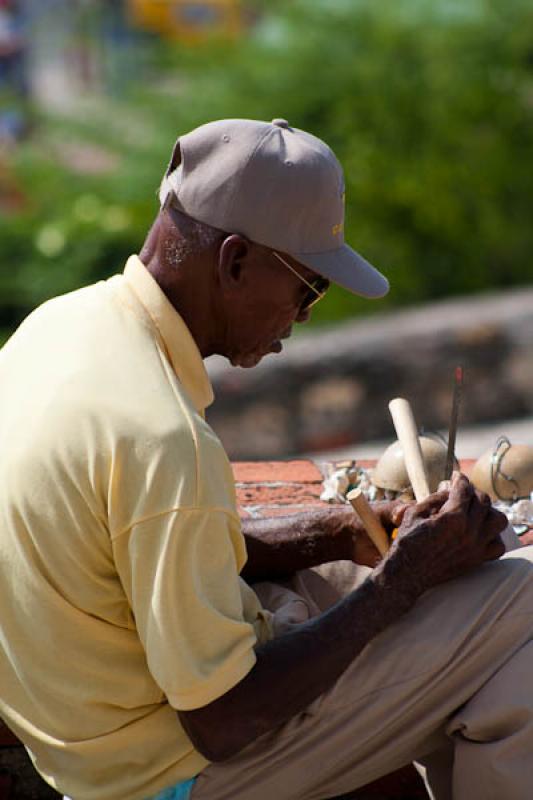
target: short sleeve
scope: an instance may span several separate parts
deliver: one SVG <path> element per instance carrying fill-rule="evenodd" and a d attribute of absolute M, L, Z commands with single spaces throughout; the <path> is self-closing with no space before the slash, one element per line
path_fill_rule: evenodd
<path fill-rule="evenodd" d="M 252 621 L 244 618 L 242 584 L 239 573 L 243 542 L 238 519 L 225 510 L 181 508 L 140 522 L 113 540 L 115 562 L 135 618 L 135 624 L 145 651 L 149 670 L 173 707 L 180 710 L 188 710 L 204 706 L 221 696 L 243 679 L 255 664 L 254 647 L 257 641 Z"/>

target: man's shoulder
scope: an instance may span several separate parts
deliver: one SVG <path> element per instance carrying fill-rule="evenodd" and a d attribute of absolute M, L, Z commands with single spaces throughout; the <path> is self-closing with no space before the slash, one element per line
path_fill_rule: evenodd
<path fill-rule="evenodd" d="M 112 284 L 112 280 L 102 281 L 50 298 L 34 309 L 22 322 L 4 346 L 3 353 L 16 349 L 19 358 L 24 356 L 26 348 L 30 354 L 53 346 L 57 349 L 59 345 L 69 346 L 78 339 L 83 330 L 88 330 L 93 319 L 99 318 L 101 327 L 105 320 L 102 314 L 111 301 L 111 293 L 108 288 Z"/>
<path fill-rule="evenodd" d="M 44 428 L 55 426 L 64 441 L 71 432 L 74 439 L 83 442 L 86 434 L 102 433 L 102 441 L 129 440 L 143 435 L 146 440 L 159 435 L 164 437 L 178 435 L 182 429 L 187 433 L 188 423 L 168 385 L 168 377 L 161 366 L 156 338 L 143 321 L 121 298 L 121 275 L 49 300 L 33 312 L 22 324 L 0 352 L 0 382 L 3 388 L 0 403 L 15 421 L 23 411 Z"/>

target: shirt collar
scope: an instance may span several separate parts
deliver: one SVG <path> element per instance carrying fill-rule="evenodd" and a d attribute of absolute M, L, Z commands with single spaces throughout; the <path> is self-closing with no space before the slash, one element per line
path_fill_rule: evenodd
<path fill-rule="evenodd" d="M 188 393 L 197 411 L 201 412 L 213 402 L 214 394 L 200 352 L 185 322 L 172 305 L 158 284 L 137 256 L 133 255 L 128 259 L 124 272 L 125 279 L 147 312 L 157 330 L 168 357 L 176 374 Z"/>

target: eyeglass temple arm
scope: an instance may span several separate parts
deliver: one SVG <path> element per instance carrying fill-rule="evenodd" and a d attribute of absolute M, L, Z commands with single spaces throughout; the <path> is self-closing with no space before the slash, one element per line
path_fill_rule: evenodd
<path fill-rule="evenodd" d="M 318 290 L 301 275 L 284 259 L 275 251 L 273 251 L 274 256 L 282 263 L 305 284 L 306 284 L 311 291 L 320 299 L 323 295 Z"/>

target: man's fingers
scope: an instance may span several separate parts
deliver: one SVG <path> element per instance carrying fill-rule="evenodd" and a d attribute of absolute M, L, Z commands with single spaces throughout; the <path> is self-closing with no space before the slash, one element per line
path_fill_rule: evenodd
<path fill-rule="evenodd" d="M 436 511 L 440 510 L 449 497 L 449 490 L 443 490 L 430 495 L 427 498 L 416 505 L 417 512 L 418 516 L 427 517 Z"/>
<path fill-rule="evenodd" d="M 408 505 L 403 511 L 401 521 L 403 527 L 409 527 L 415 523 L 417 519 L 426 519 L 438 512 L 439 512 L 448 498 L 448 491 L 444 491 L 435 493 L 429 496 L 424 500 L 419 503 Z"/>
<path fill-rule="evenodd" d="M 406 503 L 402 503 L 393 509 L 391 516 L 391 522 L 394 527 L 399 527 L 402 522 L 406 512 L 410 507 L 410 505 Z"/>
<path fill-rule="evenodd" d="M 491 541 L 486 550 L 487 554 L 487 560 L 496 560 L 500 558 L 505 552 L 505 545 L 503 541 L 499 535 L 492 541 Z"/>
<path fill-rule="evenodd" d="M 478 533 L 483 534 L 488 516 L 491 510 L 491 506 L 480 501 L 476 493 L 474 492 L 471 499 L 470 504 L 467 511 L 466 524 L 472 533 L 478 532 Z"/>
<path fill-rule="evenodd" d="M 490 505 L 484 525 L 484 529 L 486 530 L 488 536 L 492 538 L 501 534 L 508 524 L 508 519 L 504 514 L 491 506 Z"/>
<path fill-rule="evenodd" d="M 357 535 L 355 538 L 353 556 L 353 560 L 355 563 L 373 568 L 379 563 L 382 557 L 374 544 L 366 532 L 365 534 Z"/>
<path fill-rule="evenodd" d="M 475 492 L 478 498 L 484 505 L 491 506 L 492 502 L 490 496 L 486 493 L 482 491 L 476 489 Z"/>
<path fill-rule="evenodd" d="M 466 512 L 475 494 L 474 488 L 466 476 L 458 472 L 454 472 L 452 476 L 449 495 L 448 499 L 442 507 L 443 512 L 451 511 L 455 512 L 459 511 Z"/>

